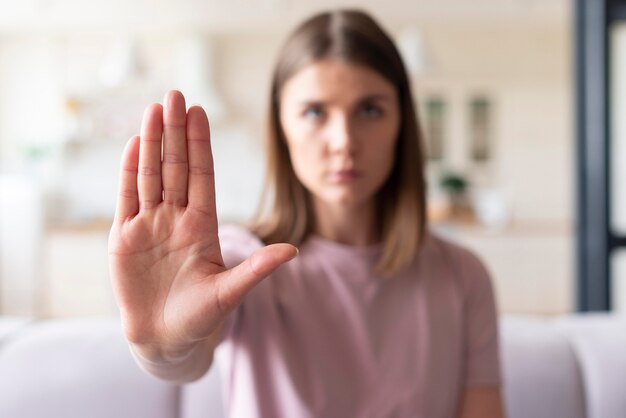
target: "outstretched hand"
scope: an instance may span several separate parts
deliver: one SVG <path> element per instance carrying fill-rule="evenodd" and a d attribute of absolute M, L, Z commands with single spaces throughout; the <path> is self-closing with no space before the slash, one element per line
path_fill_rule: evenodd
<path fill-rule="evenodd" d="M 138 347 L 150 347 L 152 353 L 180 353 L 209 336 L 241 301 L 247 292 L 276 268 L 298 254 L 296 248 L 287 244 L 276 244 L 260 249 L 241 264 L 231 269 L 225 267 L 220 249 L 215 201 L 214 173 L 209 124 L 206 114 L 200 106 L 193 106 L 186 112 L 185 99 L 180 92 L 170 90 L 165 97 L 164 104 L 152 104 L 145 110 L 140 135 L 130 139 L 122 155 L 118 202 L 109 240 L 109 256 L 112 284 L 121 313 L 126 338 Z"/>

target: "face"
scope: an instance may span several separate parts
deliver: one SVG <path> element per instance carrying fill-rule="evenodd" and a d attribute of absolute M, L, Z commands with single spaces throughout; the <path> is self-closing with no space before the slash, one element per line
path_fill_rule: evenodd
<path fill-rule="evenodd" d="M 398 137 L 400 122 L 399 101 L 395 87 L 378 73 L 365 67 L 348 64 L 333 60 L 326 60 L 316 62 L 300 70 L 285 83 L 280 95 L 280 119 L 296 176 L 311 193 L 317 207 L 320 202 L 327 205 L 352 208 L 373 203 L 375 195 L 389 176 L 395 160 L 395 147 Z"/>

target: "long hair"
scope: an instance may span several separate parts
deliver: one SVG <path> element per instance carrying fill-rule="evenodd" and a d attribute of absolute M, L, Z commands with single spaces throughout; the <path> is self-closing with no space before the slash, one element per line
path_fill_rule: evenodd
<path fill-rule="evenodd" d="M 382 244 L 382 252 L 374 270 L 383 277 L 389 277 L 407 266 L 413 260 L 420 248 L 426 226 L 425 186 L 421 134 L 406 71 L 398 51 L 393 42 L 380 26 L 365 12 L 352 10 L 337 10 L 316 15 L 301 24 L 287 40 L 279 54 L 272 79 L 266 139 L 267 177 L 260 208 L 251 228 L 266 244 L 284 242 L 299 245 L 311 232 L 314 221 L 310 193 L 300 182 L 294 172 L 287 147 L 285 135 L 280 123 L 280 93 L 286 82 L 300 70 L 306 66 L 323 59 L 336 59 L 349 64 L 364 66 L 380 74 L 396 88 L 398 95 L 401 121 L 395 153 L 395 161 L 388 179 L 377 193 L 378 227 Z"/>

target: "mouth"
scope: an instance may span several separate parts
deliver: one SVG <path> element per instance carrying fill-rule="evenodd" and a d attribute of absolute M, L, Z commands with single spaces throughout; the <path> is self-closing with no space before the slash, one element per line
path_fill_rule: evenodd
<path fill-rule="evenodd" d="M 343 169 L 341 170 L 331 171 L 329 174 L 329 179 L 331 183 L 346 183 L 354 181 L 360 178 L 363 174 L 359 171 L 354 169 Z"/>

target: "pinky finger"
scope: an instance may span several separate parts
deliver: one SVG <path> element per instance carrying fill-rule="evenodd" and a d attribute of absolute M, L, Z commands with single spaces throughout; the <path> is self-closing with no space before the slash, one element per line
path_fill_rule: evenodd
<path fill-rule="evenodd" d="M 133 136 L 126 145 L 122 156 L 117 204 L 115 216 L 116 220 L 125 220 L 136 215 L 139 209 L 137 182 L 140 136 Z"/>

